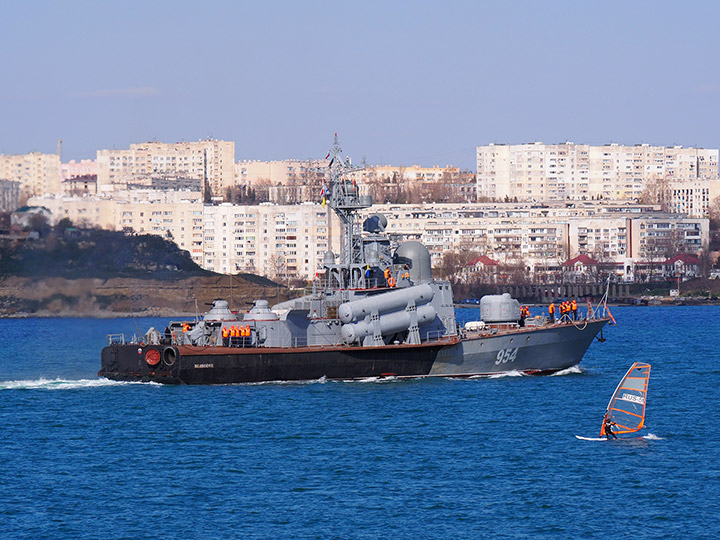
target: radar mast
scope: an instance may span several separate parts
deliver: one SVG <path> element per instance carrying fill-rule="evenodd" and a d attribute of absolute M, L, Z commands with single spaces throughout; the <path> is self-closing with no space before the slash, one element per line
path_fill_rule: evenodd
<path fill-rule="evenodd" d="M 357 241 L 355 232 L 359 211 L 372 206 L 371 196 L 360 196 L 356 181 L 348 179 L 349 173 L 365 169 L 364 163 L 360 166 L 353 166 L 349 157 L 342 158 L 342 149 L 339 144 L 337 133 L 335 133 L 333 145 L 328 155 L 330 161 L 326 171 L 322 193 L 328 204 L 340 219 L 342 228 L 341 245 L 341 266 L 348 268 L 353 264 L 362 264 L 364 260 L 360 246 L 355 245 Z"/>

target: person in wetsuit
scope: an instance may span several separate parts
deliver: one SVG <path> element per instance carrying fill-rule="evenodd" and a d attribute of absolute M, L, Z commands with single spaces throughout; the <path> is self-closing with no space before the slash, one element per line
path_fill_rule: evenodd
<path fill-rule="evenodd" d="M 616 423 L 611 421 L 609 417 L 606 417 L 604 423 L 604 430 L 607 440 L 611 437 L 615 439 L 619 438 L 615 435 L 615 434 L 612 429 L 613 428 L 611 427 L 616 425 Z"/>

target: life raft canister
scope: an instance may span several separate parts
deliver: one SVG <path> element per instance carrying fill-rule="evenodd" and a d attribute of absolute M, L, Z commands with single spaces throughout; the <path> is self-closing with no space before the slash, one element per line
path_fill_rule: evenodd
<path fill-rule="evenodd" d="M 160 352 L 156 349 L 148 349 L 145 354 L 145 360 L 149 366 L 153 366 L 157 365 L 161 361 L 161 356 Z"/>

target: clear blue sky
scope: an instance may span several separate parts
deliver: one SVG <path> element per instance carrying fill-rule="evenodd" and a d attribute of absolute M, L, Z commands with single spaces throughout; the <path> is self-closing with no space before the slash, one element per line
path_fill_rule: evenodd
<path fill-rule="evenodd" d="M 293 2 L 133 1 L 0 1 L 0 153 L 54 152 L 59 138 L 64 139 L 63 160 L 93 157 L 98 148 L 127 148 L 131 142 L 193 140 L 210 137 L 235 141 L 237 159 L 270 159 L 324 157 L 336 130 L 346 154 L 374 163 L 475 166 L 474 146 L 492 143 L 555 142 L 681 145 L 719 148 L 718 101 L 720 97 L 720 2 L 539 2 L 297 1 Z"/>

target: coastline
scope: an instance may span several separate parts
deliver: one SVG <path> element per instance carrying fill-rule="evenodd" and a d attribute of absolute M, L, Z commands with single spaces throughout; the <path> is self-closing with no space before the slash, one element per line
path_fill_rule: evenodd
<path fill-rule="evenodd" d="M 231 301 L 234 310 L 243 310 L 250 306 L 253 300 L 263 298 L 273 301 L 285 301 L 288 297 L 288 290 L 284 287 L 260 285 L 236 276 L 211 275 L 207 276 L 179 277 L 174 280 L 164 280 L 120 277 L 104 279 L 100 278 L 36 278 L 13 276 L 0 277 L 0 318 L 98 318 L 155 317 L 195 317 L 195 313 L 203 313 L 207 304 L 218 298 L 223 298 Z"/>

